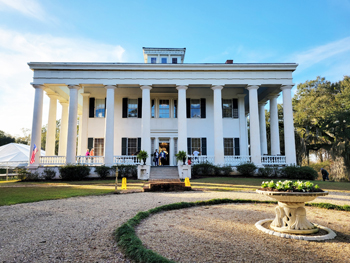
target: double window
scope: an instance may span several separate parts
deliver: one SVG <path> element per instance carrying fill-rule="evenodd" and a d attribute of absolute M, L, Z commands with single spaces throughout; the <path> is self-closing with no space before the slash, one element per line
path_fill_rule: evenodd
<path fill-rule="evenodd" d="M 200 154 L 201 155 L 207 155 L 207 147 L 206 138 L 187 138 L 187 151 L 189 155 L 192 155 L 194 151 L 198 151 Z"/>
<path fill-rule="evenodd" d="M 89 99 L 89 118 L 103 118 L 105 117 L 106 107 L 106 99 L 104 98 L 102 99 L 93 97 Z"/>
<path fill-rule="evenodd" d="M 238 118 L 238 100 L 236 99 L 223 99 L 222 102 L 222 110 L 223 118 Z"/>
<path fill-rule="evenodd" d="M 142 100 L 141 98 L 135 99 L 127 98 L 123 98 L 122 101 L 122 117 L 125 118 L 141 118 L 142 116 Z"/>
<path fill-rule="evenodd" d="M 137 155 L 138 153 L 141 149 L 141 138 L 122 138 L 122 155 Z"/>
<path fill-rule="evenodd" d="M 224 138 L 224 154 L 225 156 L 229 156 L 240 155 L 240 151 L 239 138 Z"/>
<path fill-rule="evenodd" d="M 206 100 L 205 98 L 197 99 L 191 99 L 187 98 L 186 100 L 187 114 L 187 118 L 206 118 Z"/>
<path fill-rule="evenodd" d="M 159 100 L 159 118 L 169 118 L 170 116 L 170 105 L 169 100 Z"/>
<path fill-rule="evenodd" d="M 97 156 L 104 156 L 104 138 L 88 138 L 88 148 L 90 151 L 93 147 L 94 149 L 94 155 Z"/>
<path fill-rule="evenodd" d="M 128 99 L 127 110 L 127 117 L 130 118 L 137 118 L 138 116 L 138 100 L 136 99 Z"/>

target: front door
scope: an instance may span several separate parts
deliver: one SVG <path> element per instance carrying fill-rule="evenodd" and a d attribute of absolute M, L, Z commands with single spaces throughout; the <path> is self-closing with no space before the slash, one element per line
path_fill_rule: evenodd
<path fill-rule="evenodd" d="M 161 142 L 160 141 L 158 150 L 159 154 L 159 165 L 169 165 L 170 155 L 169 148 L 169 142 Z M 163 154 L 163 158 L 161 157 Z"/>

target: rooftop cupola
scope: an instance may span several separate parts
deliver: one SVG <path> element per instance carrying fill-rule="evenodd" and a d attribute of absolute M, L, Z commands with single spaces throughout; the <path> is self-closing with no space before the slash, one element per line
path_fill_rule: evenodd
<path fill-rule="evenodd" d="M 156 64 L 156 63 L 163 64 L 174 64 L 183 63 L 184 61 L 185 54 L 186 50 L 186 48 L 159 48 L 143 47 L 144 61 L 145 63 L 149 63 Z"/>

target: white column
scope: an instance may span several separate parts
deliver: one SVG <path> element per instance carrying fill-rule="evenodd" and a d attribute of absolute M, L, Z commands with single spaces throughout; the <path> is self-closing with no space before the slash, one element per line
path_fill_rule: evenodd
<path fill-rule="evenodd" d="M 105 126 L 105 136 L 104 159 L 105 165 L 110 167 L 113 165 L 114 151 L 114 91 L 116 87 L 117 86 L 109 85 L 105 86 L 105 87 L 107 91 L 106 106 L 107 113 L 106 111 Z"/>
<path fill-rule="evenodd" d="M 62 106 L 62 110 L 60 128 L 59 147 L 58 155 L 61 156 L 66 156 L 67 148 L 67 143 L 68 125 L 68 102 L 60 102 L 60 103 Z"/>
<path fill-rule="evenodd" d="M 28 163 L 29 167 L 35 167 L 39 166 L 40 162 L 41 148 L 41 134 L 42 122 L 43 100 L 43 92 L 45 88 L 44 85 L 40 85 L 32 84 L 35 89 L 34 107 L 33 112 L 32 130 L 31 137 L 30 152 L 29 157 L 29 161 Z M 31 156 L 33 151 L 34 145 L 35 144 L 38 150 L 35 156 L 35 162 L 32 164 L 30 164 Z"/>
<path fill-rule="evenodd" d="M 296 155 L 294 131 L 293 114 L 292 101 L 291 94 L 291 90 L 293 86 L 282 86 L 281 88 L 283 96 L 283 108 L 284 130 L 285 149 L 286 163 L 288 164 L 296 164 Z"/>
<path fill-rule="evenodd" d="M 146 164 L 150 166 L 152 161 L 151 154 L 151 145 L 150 130 L 151 110 L 150 91 L 152 87 L 148 85 L 143 85 L 145 86 L 141 86 L 142 92 L 142 110 L 141 131 L 141 150 L 147 151 L 148 155 L 149 153 L 149 158 L 147 158 Z"/>
<path fill-rule="evenodd" d="M 79 128 L 78 131 L 78 140 L 77 155 L 79 156 L 83 155 L 84 151 L 81 150 L 82 138 L 82 113 L 78 113 Z"/>
<path fill-rule="evenodd" d="M 81 87 L 77 85 L 68 85 L 70 92 L 69 108 L 68 121 L 67 145 L 66 162 L 68 164 L 74 164 L 76 163 L 77 133 L 77 124 L 78 102 L 78 91 Z"/>
<path fill-rule="evenodd" d="M 248 150 L 247 129 L 246 125 L 247 121 L 246 122 L 245 108 L 245 104 L 244 97 L 247 95 L 243 94 L 238 94 L 238 107 L 239 121 L 240 141 L 240 155 L 243 156 L 247 156 L 249 155 Z"/>
<path fill-rule="evenodd" d="M 246 87 L 249 91 L 249 105 L 250 137 L 250 141 L 251 161 L 256 165 L 261 165 L 261 159 L 260 138 L 260 130 L 258 108 L 258 94 L 257 89 L 258 91 L 259 86 L 253 85 Z"/>
<path fill-rule="evenodd" d="M 260 102 L 259 105 L 259 115 L 260 133 L 260 137 L 261 151 L 261 155 L 267 154 L 268 153 L 267 148 L 267 142 L 266 127 L 265 108 L 266 102 Z"/>
<path fill-rule="evenodd" d="M 178 123 L 178 151 L 183 151 L 187 152 L 187 126 L 186 105 L 186 91 L 188 87 L 186 86 L 177 86 L 178 94 Z M 186 154 L 190 154 L 192 153 L 188 153 Z"/>
<path fill-rule="evenodd" d="M 81 139 L 80 154 L 77 155 L 85 155 L 85 153 L 88 147 L 88 130 L 89 110 L 89 99 L 90 93 L 82 93 L 83 98 L 82 113 L 80 121 L 79 131 L 79 135 L 81 135 Z"/>
<path fill-rule="evenodd" d="M 270 130 L 271 150 L 271 155 L 279 155 L 280 153 L 280 147 L 279 128 L 278 114 L 277 99 L 278 95 L 274 96 L 269 96 L 270 102 Z"/>
<path fill-rule="evenodd" d="M 174 143 L 174 138 L 172 137 L 170 137 L 170 142 L 169 140 L 170 145 L 169 150 L 170 153 L 168 157 L 169 159 L 169 164 L 170 166 L 174 166 L 174 153 L 175 155 L 174 150 L 175 150 Z"/>
<path fill-rule="evenodd" d="M 57 96 L 54 94 L 47 94 L 50 99 L 50 103 L 48 121 L 46 139 L 46 144 L 45 148 L 46 156 L 54 156 L 55 154 L 56 124 L 57 103 Z"/>
<path fill-rule="evenodd" d="M 212 89 L 214 93 L 214 156 L 215 164 L 224 164 L 224 156 L 223 137 L 223 132 L 222 111 L 222 92 L 223 86 L 221 85 L 214 85 L 213 84 Z"/>

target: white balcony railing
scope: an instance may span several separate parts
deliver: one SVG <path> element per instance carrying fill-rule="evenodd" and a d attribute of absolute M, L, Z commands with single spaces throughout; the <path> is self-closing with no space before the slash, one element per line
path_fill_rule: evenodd
<path fill-rule="evenodd" d="M 214 164 L 215 159 L 214 156 L 209 156 L 205 155 L 197 156 L 196 157 L 192 155 L 188 155 L 188 158 L 190 158 L 192 164 L 196 164 L 208 162 Z"/>
<path fill-rule="evenodd" d="M 76 162 L 77 164 L 88 165 L 100 165 L 104 164 L 104 156 L 76 156 Z"/>
<path fill-rule="evenodd" d="M 262 165 L 285 165 L 286 163 L 286 157 L 284 156 L 263 156 L 262 155 L 261 160 Z"/>
<path fill-rule="evenodd" d="M 119 155 L 121 156 L 114 156 L 114 164 L 118 165 L 119 164 L 130 165 L 134 165 L 141 164 L 141 161 L 136 157 L 138 156 Z"/>
<path fill-rule="evenodd" d="M 66 157 L 64 156 L 40 156 L 40 165 L 64 165 L 66 161 Z"/>
<path fill-rule="evenodd" d="M 227 165 L 232 166 L 236 166 L 240 164 L 246 163 L 251 161 L 251 157 L 249 156 L 224 156 L 224 164 Z"/>

